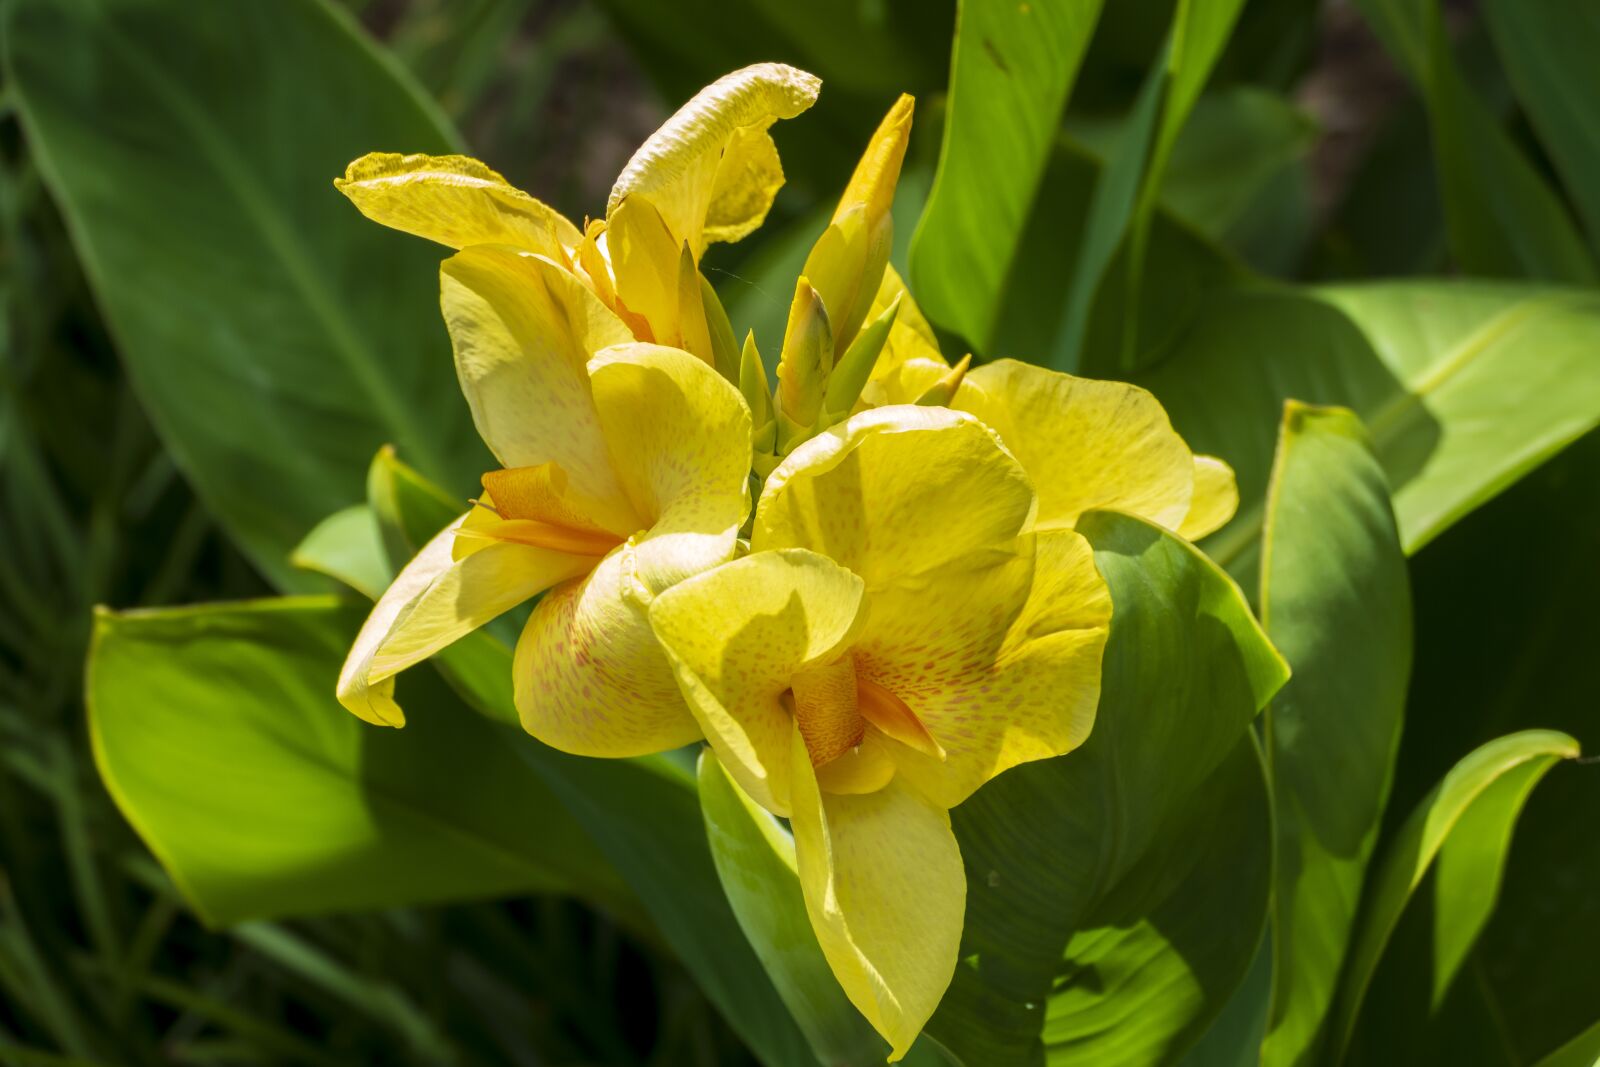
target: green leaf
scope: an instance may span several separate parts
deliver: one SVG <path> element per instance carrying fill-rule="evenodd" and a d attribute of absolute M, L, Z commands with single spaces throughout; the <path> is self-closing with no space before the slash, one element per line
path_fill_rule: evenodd
<path fill-rule="evenodd" d="M 999 4 L 963 0 L 951 61 L 949 98 L 938 171 L 911 248 L 910 281 L 927 316 L 964 336 L 980 352 L 990 353 L 1005 290 L 1033 201 L 1055 144 L 1061 113 L 1099 14 L 1102 0 L 1052 0 L 1031 4 Z"/>
<path fill-rule="evenodd" d="M 512 752 L 518 736 L 467 712 L 424 670 L 402 681 L 419 713 L 403 732 L 369 728 L 336 704 L 332 690 L 361 613 L 330 598 L 290 599 L 97 615 L 86 685 L 94 756 L 110 793 L 195 908 L 210 923 L 462 898 L 541 892 L 575 893 L 605 905 L 635 910 L 614 871 Z"/>
<path fill-rule="evenodd" d="M 1208 553 L 1242 581 L 1252 584 L 1277 418 L 1286 399 L 1350 407 L 1364 422 L 1391 487 L 1403 546 L 1413 554 L 1447 527 L 1600 422 L 1600 383 L 1595 354 L 1600 345 L 1600 296 L 1593 292 L 1528 285 L 1445 282 L 1399 282 L 1305 290 L 1252 288 L 1214 295 L 1162 365 L 1135 380 L 1160 396 L 1175 425 L 1197 451 L 1223 456 L 1236 470 L 1242 502 L 1235 520 L 1205 542 Z"/>
<path fill-rule="evenodd" d="M 1600 10 L 1568 0 L 1488 0 L 1481 9 L 1513 88 L 1560 175 L 1589 234 L 1591 247 L 1600 247 L 1600 116 L 1585 103 L 1600 94 L 1600 70 L 1593 61 L 1600 52 Z"/>
<path fill-rule="evenodd" d="M 1270 869 L 1269 805 L 1248 724 L 1287 677 L 1287 669 L 1256 623 L 1235 584 L 1191 545 L 1138 519 L 1099 511 L 1080 522 L 1112 593 L 1114 612 L 1096 727 L 1081 750 L 1007 771 L 952 813 L 970 879 L 963 962 L 928 1031 L 969 1064 L 1031 1063 L 1043 1035 L 1053 1057 L 1108 1064 L 1169 1063 L 1202 1033 L 1250 965 L 1265 918 Z M 1138 1028 L 1112 1026 L 1112 1017 L 1132 1002 L 1141 1005 Z"/>
<path fill-rule="evenodd" d="M 1594 1025 L 1539 1061 L 1534 1067 L 1595 1067 L 1600 1064 L 1600 1020 Z"/>
<path fill-rule="evenodd" d="M 1579 747 L 1571 737 L 1554 731 L 1527 730 L 1489 742 L 1462 759 L 1412 813 L 1391 842 L 1368 890 L 1359 930 L 1344 973 L 1331 1031 L 1336 1057 L 1344 1055 L 1366 990 L 1392 932 L 1430 867 L 1438 860 L 1433 886 L 1434 908 L 1433 979 L 1436 1002 L 1451 981 L 1492 911 L 1513 826 L 1530 791 L 1559 759 L 1578 757 Z"/>
<path fill-rule="evenodd" d="M 317 583 L 288 564 L 288 553 L 322 518 L 360 498 L 366 465 L 378 445 L 393 440 L 431 477 L 464 486 L 488 464 L 455 384 L 438 307 L 435 268 L 441 250 L 367 222 L 330 185 L 349 160 L 371 150 L 446 152 L 456 147 L 451 132 L 398 67 L 370 44 L 348 18 L 319 0 L 287 0 L 269 5 L 175 4 L 158 0 L 14 0 L 6 6 L 3 64 L 35 159 L 66 219 L 78 253 L 138 395 L 179 466 L 250 558 L 280 587 L 306 590 Z"/>
<path fill-rule="evenodd" d="M 1428 726 L 1409 731 L 1394 795 L 1407 812 L 1466 751 L 1497 736 L 1538 725 L 1570 733 L 1590 752 L 1600 745 L 1600 703 L 1594 700 L 1594 673 L 1588 658 L 1571 650 L 1600 646 L 1600 569 L 1593 566 L 1596 530 L 1600 530 L 1600 496 L 1583 490 L 1600 480 L 1600 431 L 1593 431 L 1435 542 L 1412 563 L 1417 619 L 1417 655 L 1407 716 Z M 1561 766 L 1539 785 L 1518 821 L 1514 850 L 1497 907 L 1453 996 L 1483 1001 L 1419 1029 L 1414 1022 L 1432 998 L 1427 972 L 1412 976 L 1403 991 L 1414 1011 L 1394 1017 L 1405 1033 L 1371 1027 L 1376 1008 L 1389 1008 L 1388 987 L 1369 992 L 1360 1030 L 1390 1044 L 1403 1035 L 1421 1050 L 1444 1048 L 1459 1017 L 1476 1015 L 1491 1023 L 1491 1040 L 1509 1049 L 1508 1063 L 1532 1064 L 1589 1026 L 1597 1016 L 1593 985 L 1570 980 L 1600 954 L 1600 849 L 1574 837 L 1574 813 L 1600 811 L 1600 766 Z M 1494 612 L 1473 610 L 1483 590 L 1494 589 Z M 1391 947 L 1378 978 L 1398 957 Z"/>
<path fill-rule="evenodd" d="M 1266 1066 L 1313 1063 L 1354 925 L 1367 865 L 1377 841 L 1398 751 L 1412 651 L 1412 616 L 1406 565 L 1382 472 L 1359 421 L 1345 409 L 1309 407 L 1290 401 L 1285 409 L 1266 512 L 1260 592 L 1262 625 L 1296 672 L 1265 713 L 1265 746 L 1273 797 L 1277 848 L 1272 928 L 1275 961 L 1269 1027 L 1260 1060 Z"/>
<path fill-rule="evenodd" d="M 394 571 L 386 558 L 376 515 L 368 504 L 357 504 L 337 511 L 320 522 L 291 553 L 290 560 L 295 566 L 328 576 L 375 601 L 393 578 Z"/>
<path fill-rule="evenodd" d="M 1584 246 L 1564 206 L 1467 83 L 1452 54 L 1437 0 L 1357 0 L 1357 5 L 1392 55 L 1416 84 L 1426 102 L 1432 128 L 1437 170 L 1452 249 L 1460 266 L 1471 273 L 1572 282 L 1596 281 L 1596 264 Z"/>
<path fill-rule="evenodd" d="M 1089 222 L 1081 246 L 1051 364 L 1060 369 L 1076 369 L 1082 363 L 1092 310 L 1104 276 L 1127 234 L 1126 274 L 1128 291 L 1137 294 L 1142 286 L 1147 244 L 1162 178 L 1179 134 L 1227 40 L 1244 0 L 1178 0 L 1160 65 L 1150 69 L 1117 150 L 1101 176 L 1089 206 Z M 1137 317 L 1129 314 L 1117 350 L 1121 369 L 1131 371 L 1137 343 Z"/>
<path fill-rule="evenodd" d="M 697 778 L 707 835 L 721 884 L 740 926 L 821 1064 L 840 1065 L 883 1062 L 889 1048 L 847 999 L 825 960 L 808 917 L 798 879 L 793 839 L 777 820 L 740 790 L 708 747 L 699 756 Z"/>

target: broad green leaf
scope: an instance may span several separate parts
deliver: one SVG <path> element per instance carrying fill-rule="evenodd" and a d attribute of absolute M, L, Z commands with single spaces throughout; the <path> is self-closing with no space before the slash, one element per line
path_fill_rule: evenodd
<path fill-rule="evenodd" d="M 1594 1025 L 1539 1061 L 1534 1067 L 1597 1067 L 1600 1063 L 1600 1020 Z"/>
<path fill-rule="evenodd" d="M 708 747 L 700 753 L 697 772 L 700 801 L 710 848 L 723 889 L 742 930 L 821 1064 L 850 1065 L 883 1062 L 889 1048 L 847 999 L 823 956 L 806 911 L 798 878 L 793 839 L 785 829 L 737 786 Z"/>
<path fill-rule="evenodd" d="M 1045 0 L 1027 5 L 963 0 L 951 61 L 949 98 L 938 171 L 913 243 L 909 279 L 926 314 L 940 325 L 962 334 L 979 352 L 990 353 L 1005 290 L 1033 202 L 1053 150 L 1062 111 L 1101 8 L 1101 0 Z"/>
<path fill-rule="evenodd" d="M 1224 456 L 1237 472 L 1242 504 L 1235 520 L 1205 542 L 1208 554 L 1252 585 L 1277 418 L 1285 399 L 1350 407 L 1363 421 L 1392 490 L 1402 543 L 1409 554 L 1600 422 L 1600 295 L 1587 291 L 1528 285 L 1452 282 L 1400 282 L 1303 290 L 1250 288 L 1213 296 L 1161 366 L 1135 379 L 1160 396 L 1175 425 L 1197 451 Z"/>
<path fill-rule="evenodd" d="M 1515 92 L 1561 176 L 1590 237 L 1591 248 L 1600 246 L 1600 116 L 1585 103 L 1600 94 L 1600 70 L 1594 59 L 1600 52 L 1600 8 L 1571 0 L 1489 0 L 1480 8 Z"/>
<path fill-rule="evenodd" d="M 212 923 L 452 899 L 543 892 L 574 893 L 601 904 L 636 911 L 618 877 L 546 788 L 526 772 L 512 750 L 519 736 L 469 713 L 427 672 L 414 672 L 402 682 L 419 713 L 404 732 L 369 728 L 339 707 L 332 694 L 338 671 L 360 619 L 360 613 L 329 598 L 290 599 L 97 615 L 86 686 L 91 738 L 101 774 L 112 796 L 199 913 Z"/>
<path fill-rule="evenodd" d="M 1357 5 L 1394 58 L 1416 84 L 1428 107 L 1441 192 L 1453 253 L 1461 268 L 1476 274 L 1589 283 L 1597 279 L 1596 267 L 1561 201 L 1525 157 L 1465 79 L 1451 51 L 1438 0 L 1357 0 Z"/>
<path fill-rule="evenodd" d="M 1009 770 L 952 813 L 970 884 L 962 966 L 928 1031 L 969 1064 L 1030 1063 L 1044 1038 L 1053 1057 L 1100 1064 L 1170 1063 L 1203 1031 L 1250 965 L 1265 918 L 1270 862 L 1268 807 L 1249 723 L 1287 677 L 1287 668 L 1259 628 L 1234 583 L 1193 547 L 1137 518 L 1094 512 L 1080 523 L 1113 596 L 1114 610 L 1096 726 L 1084 746 L 1070 755 Z M 1110 1018 L 1125 1004 L 1140 1004 L 1138 1028 L 1111 1027 Z"/>
<path fill-rule="evenodd" d="M 1530 791 L 1558 760 L 1578 757 L 1580 748 L 1571 737 L 1554 731 L 1528 730 L 1489 742 L 1462 759 L 1412 813 L 1387 847 L 1385 856 L 1367 890 L 1361 922 L 1344 973 L 1330 1033 L 1336 1058 L 1344 1054 L 1368 985 L 1390 937 L 1418 886 L 1437 859 L 1432 888 L 1435 919 L 1432 960 L 1435 1000 L 1451 982 L 1493 907 L 1512 830 Z"/>
<path fill-rule="evenodd" d="M 1124 239 L 1129 242 L 1125 261 L 1127 290 L 1136 294 L 1142 286 L 1147 244 L 1161 181 L 1175 142 L 1236 21 L 1244 0 L 1178 0 L 1161 63 L 1149 71 L 1116 152 L 1101 176 L 1089 206 L 1089 221 L 1079 253 L 1051 364 L 1062 370 L 1076 370 L 1083 362 L 1092 309 L 1104 277 Z M 1137 316 L 1128 315 L 1116 352 L 1117 363 L 1124 371 L 1132 369 L 1137 343 Z"/>
<path fill-rule="evenodd" d="M 359 498 L 367 464 L 378 445 L 393 440 L 431 477 L 465 487 L 488 463 L 456 388 L 437 302 L 437 248 L 368 223 L 330 185 L 349 160 L 371 150 L 450 152 L 455 141 L 436 111 L 346 17 L 319 0 L 255 4 L 175 4 L 158 0 L 13 0 L 5 6 L 4 68 L 34 158 L 66 218 L 84 268 L 136 390 L 167 446 L 206 504 L 263 572 L 284 588 L 311 588 L 311 577 L 289 566 L 288 553 L 325 516 Z"/>
<path fill-rule="evenodd" d="M 1028 223 L 1013 275 L 1008 284 L 992 355 L 1045 364 L 1052 353 L 1068 291 L 1062 279 L 1070 279 L 1088 221 L 1086 211 L 1103 169 L 1097 157 L 1064 137 L 1055 150 Z M 1143 284 L 1135 294 L 1127 290 L 1128 271 L 1113 268 L 1104 280 L 1090 320 L 1088 349 L 1098 352 L 1116 352 L 1129 314 L 1138 317 L 1137 345 L 1141 361 L 1171 349 L 1218 293 L 1245 280 L 1245 272 L 1224 253 L 1186 223 L 1158 209 L 1151 233 L 1151 251 Z"/>
<path fill-rule="evenodd" d="M 295 566 L 329 576 L 370 599 L 377 600 L 395 573 L 387 561 L 376 515 L 369 505 L 358 504 L 337 511 L 320 522 L 291 553 L 290 560 Z"/>
<path fill-rule="evenodd" d="M 1378 837 L 1398 749 L 1412 652 L 1411 607 L 1406 566 L 1382 471 L 1358 420 L 1345 409 L 1309 407 L 1290 401 L 1285 408 L 1266 511 L 1260 591 L 1261 617 L 1268 636 L 1293 667 L 1294 675 L 1263 716 L 1277 846 L 1272 927 L 1275 962 L 1269 1027 L 1260 1058 L 1265 1067 L 1314 1063 L 1354 925 L 1367 865 Z"/>

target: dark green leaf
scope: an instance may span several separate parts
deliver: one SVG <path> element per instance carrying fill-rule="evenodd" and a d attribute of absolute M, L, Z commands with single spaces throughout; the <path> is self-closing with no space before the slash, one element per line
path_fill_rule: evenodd
<path fill-rule="evenodd" d="M 1314 1063 L 1354 924 L 1369 857 L 1377 841 L 1399 744 L 1412 651 L 1411 608 L 1406 567 L 1383 473 L 1358 420 L 1345 409 L 1309 407 L 1292 402 L 1286 405 L 1266 511 L 1260 591 L 1262 624 L 1295 673 L 1265 713 L 1265 745 L 1275 813 L 1276 861 L 1272 940 L 1275 960 L 1269 1029 L 1261 1051 L 1264 1066 Z"/>
<path fill-rule="evenodd" d="M 35 157 L 68 221 L 91 284 L 140 397 L 177 462 L 252 560 L 281 587 L 307 588 L 308 576 L 289 567 L 287 554 L 320 519 L 359 498 L 366 465 L 378 445 L 393 440 L 430 476 L 463 486 L 487 464 L 453 380 L 433 276 L 440 250 L 366 222 L 330 185 L 349 160 L 370 150 L 449 152 L 454 139 L 432 105 L 344 16 L 316 0 L 274 3 L 178 5 L 157 0 L 16 0 L 6 6 L 4 65 Z"/>
<path fill-rule="evenodd" d="M 1495 276 L 1592 283 L 1597 277 L 1596 267 L 1561 201 L 1524 156 L 1465 79 L 1451 51 L 1437 0 L 1357 0 L 1357 5 L 1396 60 L 1417 85 L 1429 110 L 1439 180 L 1452 249 L 1461 267 L 1470 272 Z"/>
<path fill-rule="evenodd" d="M 1554 731 L 1528 730 L 1492 741 L 1462 759 L 1412 813 L 1390 844 L 1368 889 L 1360 925 L 1344 973 L 1330 1033 L 1336 1057 L 1344 1054 L 1366 991 L 1390 937 L 1418 886 L 1437 858 L 1432 900 L 1436 916 L 1432 953 L 1434 1003 L 1439 1002 L 1492 911 L 1512 830 L 1530 791 L 1559 759 L 1578 757 L 1579 749 L 1571 737 Z"/>
<path fill-rule="evenodd" d="M 970 884 L 962 966 L 929 1031 L 969 1064 L 1028 1063 L 1045 1038 L 1053 1056 L 1116 1064 L 1169 1063 L 1202 1033 L 1250 965 L 1264 920 L 1271 861 L 1266 793 L 1248 724 L 1287 676 L 1287 669 L 1255 622 L 1235 585 L 1192 546 L 1135 518 L 1094 512 L 1079 525 L 1092 543 L 1115 604 L 1097 722 L 1088 742 L 1074 754 L 1009 770 L 952 813 Z M 1110 1028 L 1114 1001 L 1142 1005 L 1138 1029 Z"/>

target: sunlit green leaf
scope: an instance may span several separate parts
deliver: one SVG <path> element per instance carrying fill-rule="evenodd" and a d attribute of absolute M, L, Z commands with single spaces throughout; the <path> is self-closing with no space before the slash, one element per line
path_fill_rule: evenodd
<path fill-rule="evenodd" d="M 200 913 L 213 922 L 529 892 L 577 893 L 599 903 L 631 907 L 619 879 L 551 794 L 512 754 L 517 735 L 470 713 L 424 670 L 402 680 L 419 712 L 403 732 L 371 728 L 338 707 L 333 685 L 361 613 L 328 598 L 296 599 L 99 615 L 87 684 L 91 734 L 102 777 L 125 814 Z"/>
<path fill-rule="evenodd" d="M 1207 551 L 1243 582 L 1252 583 L 1278 412 L 1286 398 L 1349 407 L 1363 420 L 1392 489 L 1402 543 L 1410 554 L 1600 421 L 1600 380 L 1594 355 L 1600 342 L 1600 296 L 1584 290 L 1479 283 L 1403 282 L 1295 291 L 1255 288 L 1212 298 L 1163 364 L 1137 380 L 1160 396 L 1179 430 L 1196 450 L 1224 456 L 1237 472 L 1242 503 L 1236 519 L 1206 542 Z"/>
<path fill-rule="evenodd" d="M 394 575 L 386 559 L 376 516 L 369 505 L 357 504 L 333 513 L 312 529 L 291 554 L 290 560 L 295 566 L 326 575 L 375 601 Z"/>
<path fill-rule="evenodd" d="M 1046 0 L 1028 5 L 965 0 L 961 7 L 951 65 L 949 97 L 939 167 L 910 257 L 910 280 L 926 313 L 936 322 L 963 335 L 980 353 L 990 353 L 1003 296 L 1035 195 L 1054 146 L 1062 110 L 1101 9 L 1101 0 Z"/>

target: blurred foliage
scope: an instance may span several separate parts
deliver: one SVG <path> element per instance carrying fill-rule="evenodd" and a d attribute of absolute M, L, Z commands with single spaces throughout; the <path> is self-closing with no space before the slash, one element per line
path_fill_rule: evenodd
<path fill-rule="evenodd" d="M 1350 1023 L 1348 1063 L 1592 1062 L 1600 981 L 1600 767 L 1537 763 L 1546 781 L 1500 783 L 1472 761 L 1515 734 L 1530 767 L 1567 743 L 1600 749 L 1590 654 L 1600 638 L 1600 351 L 1594 286 L 1600 157 L 1585 110 L 1600 90 L 1594 15 L 1570 0 L 1034 0 L 1015 11 L 950 0 L 352 0 L 300 4 L 291 18 L 250 0 L 228 0 L 184 25 L 199 40 L 245 26 L 227 53 L 178 47 L 141 91 L 107 106 L 85 31 L 124 55 L 137 39 L 106 12 L 131 7 L 73 0 L 48 51 L 13 58 L 0 82 L 0 1065 L 779 1063 L 794 1035 L 749 1035 L 773 999 L 709 882 L 674 899 L 672 881 L 712 873 L 711 853 L 647 848 L 682 831 L 693 782 L 671 766 L 659 780 L 631 778 L 632 764 L 603 771 L 660 817 L 633 836 L 573 802 L 586 788 L 557 761 L 537 771 L 636 892 L 665 885 L 640 911 L 609 868 L 583 901 L 556 895 L 257 921 L 208 930 L 110 801 L 89 753 L 82 676 L 97 603 L 123 609 L 264 597 L 284 585 L 332 589 L 285 554 L 318 518 L 364 497 L 395 555 L 416 547 L 404 526 L 431 490 L 391 456 L 366 461 L 406 420 L 341 426 L 315 470 L 320 496 L 286 501 L 271 470 L 240 476 L 212 448 L 216 424 L 250 444 L 280 429 L 296 383 L 329 370 L 311 348 L 299 379 L 250 363 L 253 347 L 304 309 L 268 302 L 279 272 L 262 265 L 276 245 L 230 229 L 238 207 L 167 168 L 186 151 L 205 157 L 144 105 L 176 83 L 195 89 L 187 114 L 243 104 L 216 141 L 266 177 L 266 200 L 291 206 L 287 241 L 299 242 L 350 299 L 357 340 L 426 369 L 444 345 L 431 297 L 430 251 L 363 229 L 327 186 L 345 154 L 436 149 L 458 134 L 474 154 L 578 220 L 603 202 L 632 148 L 700 85 L 757 60 L 784 60 L 817 72 L 826 88 L 814 113 L 774 130 L 790 178 L 764 233 L 708 261 L 739 328 L 755 326 L 770 351 L 794 274 L 876 119 L 900 90 L 919 95 L 918 130 L 897 204 L 895 262 L 917 287 L 949 353 L 973 348 L 1097 374 L 1136 376 L 1198 448 L 1223 454 L 1239 470 L 1241 518 L 1204 546 L 1250 593 L 1267 629 L 1305 678 L 1334 677 L 1346 690 L 1293 684 L 1265 715 L 1266 775 L 1247 734 L 1229 733 L 1207 759 L 1158 777 L 1145 798 L 1154 852 L 1112 851 L 1085 827 L 1113 805 L 1122 736 L 1109 731 L 1051 788 L 1054 763 L 1003 778 L 957 813 L 977 902 L 969 916 L 970 965 L 929 1030 L 967 1063 L 1331 1063 L 1324 1013 Z M 1245 973 L 1265 915 L 1267 785 L 1296 798 L 1305 822 L 1352 820 L 1332 878 L 1368 893 L 1359 912 L 1303 916 L 1283 889 L 1274 920 L 1296 934 L 1354 931 L 1369 973 L 1334 988 L 1343 947 L 1279 985 L 1314 990 L 1270 1010 L 1272 941 Z M 1263 586 L 1259 544 L 1275 540 L 1365 584 L 1389 607 L 1381 626 L 1330 591 L 1318 622 L 1283 610 L 1295 573 Z M 448 380 L 419 369 L 397 412 L 441 405 L 402 458 L 445 482 L 477 469 Z M 1096 548 L 1158 557 L 1204 608 L 1185 624 L 1243 627 L 1231 594 L 1174 547 L 1105 522 Z M 350 36 L 326 64 L 279 70 L 274 95 L 241 98 L 255 65 L 286 61 L 256 53 L 327 15 Z M 16 68 L 63 85 L 52 124 L 95 167 L 47 159 L 25 130 Z M 1357 743 L 1337 732 L 1308 757 L 1284 736 L 1313 710 L 1322 726 L 1345 713 L 1378 764 L 1327 788 L 1332 745 Z M 492 639 L 445 661 L 440 704 L 495 706 Z M 1178 696 L 1241 731 L 1256 707 L 1237 675 L 1213 677 L 1197 668 Z M 260 423 L 231 426 L 193 390 L 205 357 L 263 399 Z M 1164 1007 L 1135 1041 L 1107 1021 L 1104 983 L 1127 980 Z M 1440 782 L 1486 782 L 1432 856 L 1419 827 L 1451 794 Z M 1065 848 L 1104 864 L 1102 884 L 1012 871 Z M 1295 437 L 1279 424 L 1284 399 L 1351 407 Z M 1344 525 L 1295 523 L 1296 493 L 1338 496 Z M 193 307 L 163 305 L 174 263 L 217 294 Z M 402 144 L 346 143 L 368 108 Z M 734 903 L 784 931 L 783 902 Z M 1161 759 L 1182 768 L 1196 745 L 1169 736 Z M 358 379 L 335 414 L 357 411 L 367 388 Z M 153 16 L 152 55 L 167 0 L 133 7 Z M 280 527 L 264 535 L 241 515 L 273 515 Z M 134 204 L 116 200 L 122 182 L 150 189 Z M 329 419 L 316 403 L 299 403 L 308 426 Z M 1039 821 L 1040 803 L 1082 806 Z"/>

